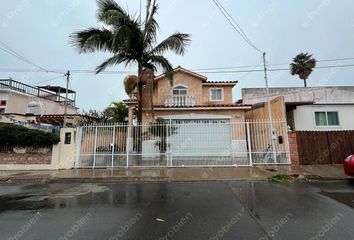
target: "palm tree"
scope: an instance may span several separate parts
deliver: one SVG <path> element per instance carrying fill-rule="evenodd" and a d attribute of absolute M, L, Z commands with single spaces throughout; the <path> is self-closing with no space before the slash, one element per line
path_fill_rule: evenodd
<path fill-rule="evenodd" d="M 307 53 L 299 53 L 294 59 L 293 57 L 293 61 L 290 65 L 290 69 L 291 75 L 298 75 L 300 79 L 304 80 L 304 87 L 307 87 L 307 80 L 310 75 L 315 67 L 316 67 L 317 59 L 313 58 L 311 54 Z"/>
<path fill-rule="evenodd" d="M 81 31 L 77 31 L 70 35 L 71 42 L 79 51 L 79 53 L 87 53 L 99 51 L 109 52 L 113 55 L 96 68 L 96 73 L 103 71 L 108 67 L 124 63 L 125 65 L 136 64 L 138 68 L 137 95 L 138 105 L 138 110 L 137 119 L 140 124 L 142 120 L 142 89 L 147 80 L 143 77 L 145 71 L 154 72 L 161 68 L 171 83 L 173 80 L 173 68 L 171 63 L 162 55 L 169 50 L 179 55 L 184 55 L 187 46 L 190 42 L 190 35 L 178 32 L 170 36 L 157 45 L 157 34 L 159 26 L 155 18 L 158 9 L 158 5 L 155 0 L 147 0 L 146 13 L 144 21 L 141 16 L 136 17 L 131 15 L 113 0 L 97 0 L 98 8 L 97 16 L 98 22 L 102 23 L 104 26 L 100 28 L 91 28 Z"/>

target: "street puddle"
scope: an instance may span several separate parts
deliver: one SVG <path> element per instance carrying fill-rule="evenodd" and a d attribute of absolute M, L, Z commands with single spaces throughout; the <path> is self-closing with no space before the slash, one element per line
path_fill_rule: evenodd
<path fill-rule="evenodd" d="M 353 192 L 329 192 L 321 191 L 320 194 L 328 197 L 336 201 L 346 205 L 352 208 L 354 208 L 354 196 Z"/>
<path fill-rule="evenodd" d="M 11 210 L 35 210 L 45 208 L 64 207 L 60 202 L 58 206 L 58 201 L 65 201 L 65 199 L 69 199 L 90 194 L 102 193 L 111 190 L 107 187 L 94 184 L 81 184 L 81 185 L 70 187 L 64 189 L 58 190 L 52 190 L 41 187 L 38 192 L 30 194 L 24 193 L 15 194 L 6 196 L 0 196 L 0 212 Z"/>

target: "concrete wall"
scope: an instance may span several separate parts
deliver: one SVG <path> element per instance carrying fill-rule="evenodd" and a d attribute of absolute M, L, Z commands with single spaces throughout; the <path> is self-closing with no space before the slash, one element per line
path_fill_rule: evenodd
<path fill-rule="evenodd" d="M 251 110 L 248 110 L 245 115 L 246 120 L 269 120 L 269 115 L 268 104 L 266 101 L 266 103 L 256 106 Z M 271 106 L 272 118 L 275 119 L 285 120 L 286 118 L 286 113 L 284 101 L 284 97 L 280 96 L 282 97 L 278 97 L 271 100 Z"/>
<path fill-rule="evenodd" d="M 354 103 L 354 86 L 343 86 L 339 87 L 327 87 L 289 88 L 270 88 L 270 97 L 285 96 L 285 102 L 304 102 L 327 103 Z M 242 96 L 244 103 L 252 104 L 266 101 L 266 88 L 243 88 L 242 91 Z"/>
<path fill-rule="evenodd" d="M 289 144 L 290 152 L 290 156 L 292 165 L 298 165 L 300 164 L 299 155 L 298 149 L 297 136 L 296 132 L 288 132 Z"/>
<path fill-rule="evenodd" d="M 354 104 L 352 105 L 314 105 L 298 106 L 294 112 L 295 128 L 297 131 L 310 130 L 326 131 L 331 130 L 354 130 L 354 122 L 353 118 L 354 114 Z M 338 113 L 340 126 L 329 127 L 325 126 L 318 127 L 315 123 L 315 111 L 337 111 Z"/>
<path fill-rule="evenodd" d="M 37 101 L 41 102 L 44 106 L 44 115 L 60 114 L 64 114 L 64 110 L 65 108 L 64 103 L 59 103 L 41 98 L 25 94 L 18 93 L 13 91 L 6 90 L 6 92 L 3 91 L 0 96 L 5 100 L 7 100 L 7 104 L 5 109 L 5 113 L 9 113 L 26 114 L 27 110 L 27 104 L 33 101 Z M 76 114 L 77 112 L 76 108 L 69 106 L 68 107 L 68 114 Z"/>

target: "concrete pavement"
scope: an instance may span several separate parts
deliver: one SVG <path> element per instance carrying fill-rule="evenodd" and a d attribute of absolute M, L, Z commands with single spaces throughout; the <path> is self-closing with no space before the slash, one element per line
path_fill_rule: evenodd
<path fill-rule="evenodd" d="M 344 175 L 342 165 L 315 165 L 313 166 L 265 166 L 218 168 L 132 168 L 126 169 L 122 168 L 118 169 L 84 169 L 62 170 L 34 171 L 0 171 L 0 182 L 6 183 L 22 183 L 55 182 L 136 182 L 140 181 L 147 182 L 152 182 L 171 181 L 178 182 L 183 181 L 187 182 L 194 181 L 231 181 L 235 180 L 248 181 L 265 181 L 271 176 L 280 174 L 297 176 L 302 175 L 306 178 L 328 180 L 349 179 Z"/>

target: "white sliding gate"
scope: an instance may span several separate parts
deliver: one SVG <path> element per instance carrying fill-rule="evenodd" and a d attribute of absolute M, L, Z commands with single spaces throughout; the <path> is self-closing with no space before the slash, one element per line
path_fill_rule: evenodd
<path fill-rule="evenodd" d="M 76 158 L 76 168 L 136 167 L 185 167 L 208 166 L 251 166 L 255 164 L 290 164 L 290 157 L 286 121 L 280 120 L 273 121 L 272 125 L 275 133 L 272 137 L 270 122 L 264 121 L 233 122 L 226 120 L 171 120 L 164 123 L 145 125 L 137 125 L 107 124 L 83 126 L 78 127 Z M 274 149 L 271 142 L 275 142 Z"/>

